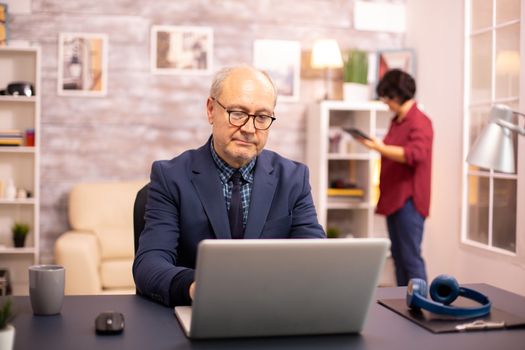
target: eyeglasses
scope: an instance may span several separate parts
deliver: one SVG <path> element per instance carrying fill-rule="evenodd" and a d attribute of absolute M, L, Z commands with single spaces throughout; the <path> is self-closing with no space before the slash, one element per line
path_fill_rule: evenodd
<path fill-rule="evenodd" d="M 262 114 L 249 114 L 243 111 L 237 110 L 230 110 L 223 106 L 216 98 L 212 97 L 210 98 L 213 100 L 227 112 L 229 117 L 229 123 L 234 126 L 241 127 L 245 125 L 248 121 L 251 116 L 253 119 L 254 128 L 257 130 L 265 130 L 269 129 L 273 122 L 277 118 Z"/>

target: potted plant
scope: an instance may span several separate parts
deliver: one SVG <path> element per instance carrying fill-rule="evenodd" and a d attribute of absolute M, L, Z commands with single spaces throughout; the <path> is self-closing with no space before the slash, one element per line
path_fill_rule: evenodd
<path fill-rule="evenodd" d="M 337 228 L 329 227 L 326 232 L 327 238 L 338 238 L 340 235 L 340 230 Z"/>
<path fill-rule="evenodd" d="M 6 299 L 0 306 L 0 349 L 4 349 L 9 350 L 13 349 L 15 333 L 15 329 L 9 322 L 12 317 L 12 303 L 10 299 Z"/>
<path fill-rule="evenodd" d="M 24 223 L 16 222 L 12 227 L 13 240 L 15 248 L 16 247 L 24 247 L 25 243 L 26 236 L 28 235 L 29 231 L 29 225 Z"/>
<path fill-rule="evenodd" d="M 358 50 L 350 50 L 348 54 L 347 59 L 344 64 L 343 71 L 343 77 L 344 81 L 343 88 L 343 94 L 344 100 L 349 100 L 368 101 L 370 97 L 370 91 L 367 78 L 368 76 L 368 56 L 367 52 Z"/>

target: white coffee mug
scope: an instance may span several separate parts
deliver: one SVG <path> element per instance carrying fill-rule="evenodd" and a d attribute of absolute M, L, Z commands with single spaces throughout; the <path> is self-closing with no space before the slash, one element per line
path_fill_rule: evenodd
<path fill-rule="evenodd" d="M 61 310 L 63 302 L 65 282 L 65 270 L 63 266 L 57 265 L 34 265 L 29 267 L 29 292 L 33 311 L 35 315 L 52 315 L 59 314 Z"/>

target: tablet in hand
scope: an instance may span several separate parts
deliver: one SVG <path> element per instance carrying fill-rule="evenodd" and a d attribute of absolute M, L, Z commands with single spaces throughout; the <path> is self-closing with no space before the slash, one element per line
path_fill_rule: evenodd
<path fill-rule="evenodd" d="M 359 139 L 363 139 L 372 140 L 369 136 L 360 130 L 356 128 L 344 128 L 345 131 L 351 134 L 354 138 Z"/>

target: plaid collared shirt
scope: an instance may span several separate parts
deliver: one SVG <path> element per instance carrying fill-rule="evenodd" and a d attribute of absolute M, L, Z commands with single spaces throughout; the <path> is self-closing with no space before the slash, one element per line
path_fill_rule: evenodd
<path fill-rule="evenodd" d="M 248 219 L 249 206 L 253 185 L 254 173 L 254 169 L 257 157 L 254 157 L 250 162 L 238 170 L 241 174 L 242 178 L 241 192 L 241 196 L 243 212 L 243 227 L 246 227 L 247 217 Z M 216 165 L 223 188 L 223 192 L 226 202 L 227 211 L 230 207 L 233 185 L 231 178 L 233 174 L 237 169 L 231 167 L 219 157 L 214 149 L 213 140 L 210 144 L 211 155 Z"/>

